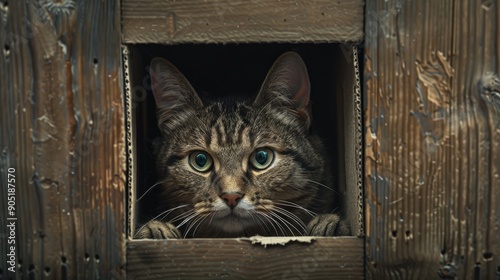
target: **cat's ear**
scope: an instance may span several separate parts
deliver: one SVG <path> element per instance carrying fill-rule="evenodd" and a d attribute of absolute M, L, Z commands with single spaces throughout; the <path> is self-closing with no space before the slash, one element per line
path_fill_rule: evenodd
<path fill-rule="evenodd" d="M 306 66 L 300 56 L 294 52 L 287 52 L 280 56 L 275 62 L 269 71 L 257 97 L 254 102 L 255 105 L 265 106 L 271 103 L 284 104 L 292 108 L 295 114 L 301 118 L 309 128 L 311 122 L 310 103 L 309 105 L 310 93 L 310 84 Z"/>
<path fill-rule="evenodd" d="M 155 58 L 151 61 L 150 68 L 150 72 L 152 84 L 152 89 L 158 110 L 158 114 L 161 124 L 170 115 L 186 109 L 195 109 L 204 105 L 189 82 L 181 72 L 172 64 L 168 61 L 162 58 Z"/>

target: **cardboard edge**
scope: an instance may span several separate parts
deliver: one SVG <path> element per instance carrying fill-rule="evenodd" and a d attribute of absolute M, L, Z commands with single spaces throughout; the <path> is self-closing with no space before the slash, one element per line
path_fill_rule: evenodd
<path fill-rule="evenodd" d="M 128 198 L 126 198 L 125 204 L 127 208 L 128 217 L 125 219 L 127 223 L 126 227 L 128 237 L 132 237 L 134 235 L 135 227 L 136 210 L 134 198 L 136 197 L 135 190 L 136 181 L 135 170 L 135 150 L 134 146 L 135 140 L 135 133 L 133 121 L 133 112 L 131 92 L 130 69 L 129 60 L 130 62 L 130 52 L 128 46 L 122 44 L 122 56 L 124 76 L 124 80 L 123 81 L 125 90 L 124 95 L 126 113 L 125 117 L 126 133 L 126 143 L 127 147 L 126 151 L 127 157 L 127 188 Z"/>
<path fill-rule="evenodd" d="M 353 56 L 353 62 L 355 78 L 354 83 L 354 97 L 353 108 L 355 116 L 355 140 L 356 138 L 355 148 L 356 182 L 358 193 L 358 206 L 357 204 L 358 212 L 358 237 L 364 237 L 364 198 L 363 175 L 363 136 L 363 120 L 361 86 L 360 67 L 358 57 L 359 53 L 356 44 L 352 44 Z"/>

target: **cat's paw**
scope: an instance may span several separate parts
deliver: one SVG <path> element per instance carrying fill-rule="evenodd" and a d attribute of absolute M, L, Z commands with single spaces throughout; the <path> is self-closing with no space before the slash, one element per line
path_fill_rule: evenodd
<path fill-rule="evenodd" d="M 154 220 L 149 222 L 140 228 L 136 233 L 135 238 L 142 239 L 148 238 L 151 239 L 177 239 L 182 237 L 178 229 L 172 224 Z"/>
<path fill-rule="evenodd" d="M 339 215 L 333 214 L 320 214 L 312 219 L 309 223 L 307 227 L 308 235 L 313 236 L 343 236 L 350 235 L 350 230 L 349 226 L 346 221 L 341 219 Z"/>

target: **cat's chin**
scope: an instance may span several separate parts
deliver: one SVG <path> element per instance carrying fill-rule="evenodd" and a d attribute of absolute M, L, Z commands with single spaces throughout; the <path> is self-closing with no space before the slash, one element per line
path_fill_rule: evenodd
<path fill-rule="evenodd" d="M 243 232 L 244 228 L 244 227 L 240 220 L 236 219 L 229 219 L 231 220 L 223 221 L 220 227 L 222 231 L 226 232 L 227 233 L 236 233 Z"/>
<path fill-rule="evenodd" d="M 227 234 L 232 235 L 238 235 L 246 231 L 250 227 L 254 227 L 254 222 L 251 218 L 247 217 L 243 217 L 233 212 L 232 212 L 222 216 L 212 219 L 210 226 Z"/>

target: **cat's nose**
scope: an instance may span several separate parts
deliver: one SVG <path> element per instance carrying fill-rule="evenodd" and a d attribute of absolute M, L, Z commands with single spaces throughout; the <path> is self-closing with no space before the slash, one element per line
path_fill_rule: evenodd
<path fill-rule="evenodd" d="M 243 196 L 242 194 L 238 193 L 223 193 L 223 194 L 219 196 L 224 200 L 229 207 L 233 208 L 236 206 Z"/>

